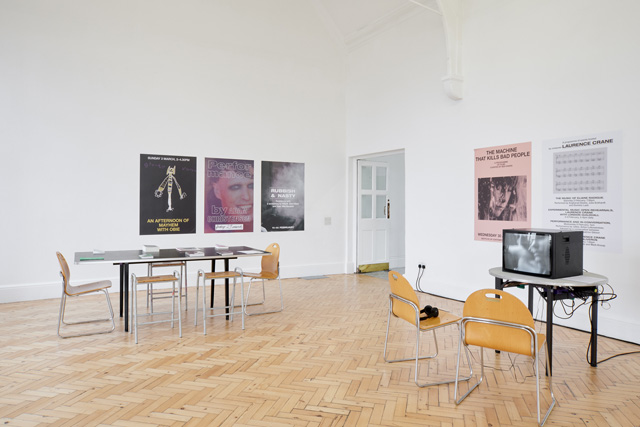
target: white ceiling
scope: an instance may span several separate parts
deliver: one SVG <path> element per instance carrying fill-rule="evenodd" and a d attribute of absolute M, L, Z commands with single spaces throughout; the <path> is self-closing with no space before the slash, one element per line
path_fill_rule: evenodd
<path fill-rule="evenodd" d="M 353 48 L 382 31 L 413 15 L 426 9 L 439 13 L 439 8 L 437 0 L 315 0 L 317 6 L 325 17 L 326 23 L 333 27 L 334 35 L 343 42 L 348 49 Z"/>

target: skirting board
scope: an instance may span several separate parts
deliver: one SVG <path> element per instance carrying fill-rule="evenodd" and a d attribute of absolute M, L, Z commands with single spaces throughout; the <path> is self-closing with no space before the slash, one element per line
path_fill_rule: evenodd
<path fill-rule="evenodd" d="M 60 298 L 62 291 L 62 283 L 60 278 L 54 282 L 41 283 L 13 284 L 0 286 L 0 302 L 4 303 L 56 298 Z M 311 276 L 342 274 L 347 273 L 345 264 L 325 264 L 294 266 L 289 266 L 281 268 L 281 277 L 284 279 Z M 100 280 L 111 280 L 112 284 L 109 292 L 119 292 L 119 277 L 117 274 L 117 268 L 114 268 L 115 275 L 110 277 L 88 278 L 85 280 L 72 281 L 73 286 L 88 282 Z M 189 268 L 187 278 L 187 282 L 190 287 L 195 286 L 197 278 L 197 270 L 193 271 Z"/>

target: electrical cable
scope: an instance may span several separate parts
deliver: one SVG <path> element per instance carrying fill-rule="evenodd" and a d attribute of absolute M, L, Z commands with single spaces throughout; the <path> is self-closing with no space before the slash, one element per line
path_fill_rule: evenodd
<path fill-rule="evenodd" d="M 416 290 L 422 293 L 428 293 L 422 289 L 420 285 L 421 280 L 425 270 L 425 266 L 419 263 L 418 268 L 418 272 L 416 280 Z"/>

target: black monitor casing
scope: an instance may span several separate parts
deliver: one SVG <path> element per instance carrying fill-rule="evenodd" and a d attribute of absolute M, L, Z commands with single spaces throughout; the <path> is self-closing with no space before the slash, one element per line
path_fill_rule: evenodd
<path fill-rule="evenodd" d="M 529 228 L 527 229 L 503 229 L 502 266 L 503 271 L 554 279 L 583 275 L 583 231 L 565 231 Z M 550 239 L 550 250 L 544 257 L 548 257 L 547 262 L 550 268 L 543 271 L 520 265 L 517 260 L 509 249 L 509 243 L 519 238 L 524 242 L 528 238 Z"/>

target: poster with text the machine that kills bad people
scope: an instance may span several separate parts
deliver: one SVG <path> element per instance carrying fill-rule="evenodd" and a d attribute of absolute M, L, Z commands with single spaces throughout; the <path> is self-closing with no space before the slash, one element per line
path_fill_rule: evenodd
<path fill-rule="evenodd" d="M 604 251 L 619 252 L 622 248 L 622 132 L 604 132 L 588 135 L 550 140 L 543 142 L 543 219 L 545 228 L 561 230 L 584 231 L 584 248 Z"/>
<path fill-rule="evenodd" d="M 502 229 L 519 228 L 527 228 L 531 226 L 531 142 L 475 149 L 475 209 L 474 240 L 502 242 Z"/>
<path fill-rule="evenodd" d="M 171 234 L 184 234 L 197 232 L 195 219 L 196 211 L 196 158 L 183 156 L 140 154 L 140 235 Z"/>
<path fill-rule="evenodd" d="M 262 211 L 261 220 L 263 232 L 304 230 L 304 163 L 278 162 L 262 161 Z"/>

